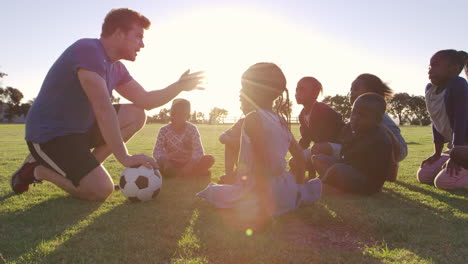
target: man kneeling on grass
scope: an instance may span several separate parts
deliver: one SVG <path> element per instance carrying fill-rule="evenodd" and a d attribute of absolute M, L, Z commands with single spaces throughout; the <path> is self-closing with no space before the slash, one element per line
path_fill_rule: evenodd
<path fill-rule="evenodd" d="M 149 28 L 150 22 L 147 18 L 135 11 L 125 8 L 110 10 L 102 26 L 101 38 L 97 39 L 80 39 L 65 50 L 48 72 L 40 91 L 28 114 L 26 122 L 26 140 L 30 152 L 23 164 L 11 177 L 11 187 L 16 194 L 28 191 L 30 184 L 44 180 L 52 182 L 75 197 L 87 200 L 104 200 L 114 191 L 114 185 L 112 179 L 101 163 L 112 153 L 124 167 L 143 166 L 158 168 L 157 162 L 152 158 L 143 154 L 129 155 L 124 142 L 128 140 L 145 125 L 146 117 L 144 110 L 149 110 L 165 104 L 181 92 L 198 89 L 202 79 L 201 73 L 184 73 L 178 81 L 164 89 L 147 91 L 131 76 L 119 59 L 134 61 L 140 49 L 144 47 L 143 39 L 144 31 Z M 112 105 L 110 98 L 114 89 L 122 96 L 133 104 Z"/>
<path fill-rule="evenodd" d="M 396 160 L 393 152 L 392 141 L 389 134 L 384 128 L 379 125 L 383 117 L 386 106 L 385 100 L 380 95 L 368 93 L 360 96 L 354 103 L 351 114 L 350 123 L 345 126 L 341 139 L 342 143 L 341 156 L 339 159 L 329 155 L 323 154 L 312 155 L 312 161 L 314 166 L 317 170 L 324 185 L 324 192 L 327 186 L 334 187 L 340 191 L 363 194 L 369 195 L 380 191 L 384 183 L 395 164 Z"/>

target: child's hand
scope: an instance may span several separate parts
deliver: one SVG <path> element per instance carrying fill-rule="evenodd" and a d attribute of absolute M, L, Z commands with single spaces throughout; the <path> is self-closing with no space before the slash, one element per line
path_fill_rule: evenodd
<path fill-rule="evenodd" d="M 433 155 L 423 161 L 422 162 L 420 166 L 421 167 L 423 167 L 426 163 L 430 165 L 431 164 L 433 163 L 441 157 L 441 155 L 436 153 L 433 154 Z"/>
<path fill-rule="evenodd" d="M 446 169 L 450 176 L 456 175 L 460 172 L 461 168 L 453 159 L 449 159 L 442 167 L 444 169 Z"/>

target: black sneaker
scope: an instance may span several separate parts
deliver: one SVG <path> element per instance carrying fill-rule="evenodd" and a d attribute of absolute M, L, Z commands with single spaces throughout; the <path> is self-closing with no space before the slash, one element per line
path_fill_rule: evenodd
<path fill-rule="evenodd" d="M 34 176 L 34 169 L 41 164 L 36 161 L 33 158 L 30 153 L 26 158 L 22 165 L 16 172 L 12 174 L 10 183 L 12 189 L 16 194 L 20 194 L 29 190 L 29 185 L 33 183 L 41 183 L 41 181 L 36 180 Z"/>

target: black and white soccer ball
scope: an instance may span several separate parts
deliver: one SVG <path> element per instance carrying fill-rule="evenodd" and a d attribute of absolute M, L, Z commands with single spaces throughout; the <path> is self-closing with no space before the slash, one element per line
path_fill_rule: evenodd
<path fill-rule="evenodd" d="M 159 194 L 162 184 L 162 177 L 159 170 L 155 170 L 147 168 L 145 166 L 141 166 L 137 168 L 126 168 L 122 171 L 119 182 L 119 185 L 123 195 L 133 202 L 148 201 L 153 199 Z"/>

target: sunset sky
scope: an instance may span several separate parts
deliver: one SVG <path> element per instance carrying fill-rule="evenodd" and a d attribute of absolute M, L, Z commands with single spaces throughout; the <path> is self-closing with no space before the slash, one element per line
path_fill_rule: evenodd
<path fill-rule="evenodd" d="M 274 62 L 280 66 L 286 75 L 290 94 L 293 101 L 296 83 L 302 76 L 314 76 L 322 82 L 325 95 L 346 94 L 355 76 L 366 72 L 376 74 L 389 84 L 397 92 L 422 95 L 427 81 L 428 62 L 432 54 L 441 49 L 468 50 L 468 31 L 465 27 L 468 7 L 467 0 L 439 1 L 431 0 L 357 1 L 259 1 L 255 0 L 223 1 L 208 0 L 198 1 L 119 1 L 115 0 L 95 1 L 32 1 L 17 0 L 2 2 L 2 40 L 0 46 L 0 71 L 9 74 L 2 81 L 1 86 L 10 86 L 20 89 L 25 96 L 24 102 L 35 97 L 50 66 L 69 45 L 81 38 L 98 38 L 104 17 L 111 8 L 128 7 L 141 13 L 152 21 L 152 26 L 145 34 L 145 47 L 139 54 L 135 62 L 124 62 L 133 77 L 148 90 L 163 88 L 176 80 L 186 69 L 207 70 L 207 90 L 185 93 L 178 96 L 192 101 L 192 109 L 208 113 L 214 106 L 226 108 L 231 116 L 240 116 L 238 94 L 241 73 L 251 64 L 262 61 Z M 295 105 L 293 115 L 297 115 L 300 108 Z M 147 114 L 151 115 L 160 111 L 156 108 Z"/>

